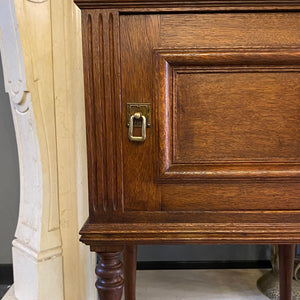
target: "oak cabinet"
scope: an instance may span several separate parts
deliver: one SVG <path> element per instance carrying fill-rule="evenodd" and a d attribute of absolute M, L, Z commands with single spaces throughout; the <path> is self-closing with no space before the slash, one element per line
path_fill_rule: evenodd
<path fill-rule="evenodd" d="M 292 262 L 294 244 L 300 242 L 300 15 L 300 1 L 171 1 L 167 0 L 145 1 L 75 0 L 82 11 L 82 21 L 89 187 L 89 218 L 81 231 L 81 240 L 99 254 L 100 262 L 96 269 L 99 279 L 96 284 L 101 300 L 120 300 L 125 273 L 125 295 L 127 300 L 134 300 L 136 244 L 222 244 L 226 243 L 269 244 L 281 244 L 282 270 L 281 300 L 289 300 Z M 124 273 L 118 257 L 124 251 Z"/>

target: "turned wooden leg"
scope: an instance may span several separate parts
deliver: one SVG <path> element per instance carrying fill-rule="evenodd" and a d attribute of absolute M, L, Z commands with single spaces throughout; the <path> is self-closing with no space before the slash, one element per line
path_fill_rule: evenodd
<path fill-rule="evenodd" d="M 292 298 L 292 289 L 293 271 L 294 263 L 295 251 L 296 245 L 292 244 L 288 245 L 279 245 L 279 261 L 280 283 L 280 300 L 291 300 Z"/>
<path fill-rule="evenodd" d="M 136 298 L 136 268 L 137 250 L 137 246 L 135 245 L 126 245 L 123 252 L 124 275 L 125 283 L 125 300 L 135 300 Z"/>
<path fill-rule="evenodd" d="M 121 300 L 123 288 L 123 283 L 124 281 L 122 277 L 122 263 L 119 259 L 121 252 L 97 252 L 100 260 L 96 268 L 96 272 L 98 279 L 96 282 L 96 288 L 97 288 L 100 300 Z"/>

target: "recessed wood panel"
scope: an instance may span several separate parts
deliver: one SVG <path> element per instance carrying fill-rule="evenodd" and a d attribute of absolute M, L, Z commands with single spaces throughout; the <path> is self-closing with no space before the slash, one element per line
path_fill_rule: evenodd
<path fill-rule="evenodd" d="M 166 181 L 175 180 L 245 179 L 262 178 L 269 179 L 300 178 L 299 158 L 300 140 L 300 67 L 300 52 L 296 49 L 247 49 L 241 48 L 229 50 L 224 49 L 212 50 L 179 49 L 175 51 L 165 50 L 157 50 L 157 61 L 158 65 L 157 86 L 158 93 L 157 100 L 159 130 L 159 178 Z"/>
<path fill-rule="evenodd" d="M 173 163 L 199 163 L 209 161 L 285 161 L 300 160 L 300 73 L 288 72 L 222 72 L 209 73 L 195 70 L 193 71 L 178 71 L 175 76 L 174 111 L 173 140 L 174 152 Z"/>
<path fill-rule="evenodd" d="M 269 210 L 271 206 L 273 210 L 285 210 L 300 209 L 299 195 L 300 191 L 300 184 L 270 183 L 230 183 L 226 183 L 218 183 L 217 185 L 213 183 L 206 183 L 195 185 L 163 185 L 162 190 L 162 210 L 179 211 L 211 211 L 215 210 L 226 211 L 255 210 Z"/>
<path fill-rule="evenodd" d="M 300 36 L 299 34 L 300 20 L 298 13 L 249 13 L 229 13 L 227 14 L 217 13 L 215 14 L 167 14 L 161 16 L 160 46 L 166 48 L 184 47 L 203 48 L 207 47 L 211 48 L 228 47 L 244 47 L 267 46 L 271 47 L 300 45 Z"/>

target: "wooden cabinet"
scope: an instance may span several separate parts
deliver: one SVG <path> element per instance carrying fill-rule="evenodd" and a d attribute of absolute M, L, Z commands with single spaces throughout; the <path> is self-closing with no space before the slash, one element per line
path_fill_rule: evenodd
<path fill-rule="evenodd" d="M 136 244 L 221 244 L 225 243 L 280 244 L 282 259 L 282 300 L 289 300 L 292 258 L 294 251 L 294 244 L 300 242 L 300 16 L 300 1 L 202 1 L 77 0 L 82 17 L 89 186 L 90 216 L 81 231 L 81 240 L 99 253 L 100 261 L 96 271 L 99 277 L 97 286 L 101 300 L 120 300 L 123 283 L 122 266 L 118 256 L 124 249 L 126 299 L 135 300 L 134 291 Z"/>

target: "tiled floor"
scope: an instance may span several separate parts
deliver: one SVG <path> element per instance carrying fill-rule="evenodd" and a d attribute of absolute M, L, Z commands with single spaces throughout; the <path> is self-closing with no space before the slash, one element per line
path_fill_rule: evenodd
<path fill-rule="evenodd" d="M 242 269 L 244 270 L 170 270 L 148 271 L 138 271 L 137 276 L 137 300 L 199 300 L 203 299 L 208 300 L 251 300 L 266 300 L 268 298 L 261 294 L 256 285 L 257 279 L 267 270 Z"/>
<path fill-rule="evenodd" d="M 261 294 L 256 287 L 256 280 L 266 271 L 246 269 L 241 270 L 169 270 L 147 271 L 137 271 L 137 300 L 200 300 L 202 299 L 209 300 L 267 300 L 268 298 Z M 13 295 L 13 289 L 5 296 L 5 300 L 16 300 Z M 81 299 L 88 300 L 90 299 Z"/>

